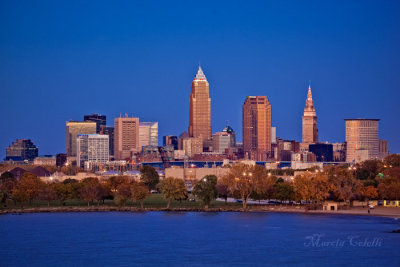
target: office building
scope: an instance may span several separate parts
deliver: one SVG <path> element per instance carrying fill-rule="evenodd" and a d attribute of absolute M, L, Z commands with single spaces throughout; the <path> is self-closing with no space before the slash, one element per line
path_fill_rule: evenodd
<path fill-rule="evenodd" d="M 227 126 L 221 131 L 223 132 L 218 132 L 214 134 L 212 139 L 213 145 L 213 152 L 219 153 L 221 154 L 225 154 L 229 153 L 229 148 L 234 147 L 235 147 L 236 143 L 236 138 L 234 130 L 229 126 Z"/>
<path fill-rule="evenodd" d="M 144 146 L 158 146 L 158 122 L 140 122 L 139 125 L 139 145 L 140 149 Z"/>
<path fill-rule="evenodd" d="M 139 139 L 139 118 L 129 117 L 123 117 L 115 118 L 114 123 L 114 156 L 116 160 L 124 160 L 132 157 L 136 153 L 140 152 Z"/>
<path fill-rule="evenodd" d="M 270 157 L 271 153 L 271 106 L 266 96 L 248 96 L 243 105 L 243 148 L 245 155 L 247 155 L 249 159 L 256 160 L 265 160 Z"/>
<path fill-rule="evenodd" d="M 192 158 L 195 156 L 193 155 L 199 154 L 203 152 L 203 140 L 201 137 L 193 138 L 195 137 L 191 137 L 183 139 L 183 149 L 188 157 Z"/>
<path fill-rule="evenodd" d="M 379 159 L 379 148 L 378 127 L 379 119 L 345 119 L 346 123 L 346 161 L 351 163 L 363 161 L 369 159 Z"/>
<path fill-rule="evenodd" d="M 38 155 L 38 149 L 33 143 L 30 139 L 17 139 L 16 141 L 11 144 L 7 149 L 6 147 L 6 156 L 5 160 L 8 161 L 26 161 L 24 160 L 33 161 Z"/>
<path fill-rule="evenodd" d="M 109 150 L 110 156 L 113 156 L 114 154 L 114 127 L 110 126 L 101 125 L 100 128 L 100 134 L 107 135 L 109 136 Z"/>
<path fill-rule="evenodd" d="M 109 161 L 109 139 L 108 135 L 90 134 L 81 134 L 77 136 L 77 166 L 79 167 L 87 169 L 87 167 L 85 168 L 85 164 L 88 163 L 103 164 Z"/>
<path fill-rule="evenodd" d="M 317 119 L 316 113 L 313 102 L 311 90 L 311 86 L 309 86 L 308 91 L 306 102 L 306 105 L 304 109 L 304 113 L 302 119 L 302 143 L 309 144 L 318 142 L 318 138 Z"/>
<path fill-rule="evenodd" d="M 173 135 L 169 135 L 167 136 L 163 136 L 163 146 L 171 146 L 175 149 L 173 150 L 178 150 L 178 140 L 177 136 Z"/>
<path fill-rule="evenodd" d="M 312 152 L 316 157 L 316 161 L 319 162 L 332 162 L 333 160 L 333 145 L 328 143 L 317 143 L 313 144 L 310 144 L 309 147 L 309 152 Z"/>
<path fill-rule="evenodd" d="M 201 137 L 205 146 L 209 145 L 211 138 L 211 101 L 209 93 L 209 84 L 200 66 L 198 71 L 191 85 L 191 91 L 189 103 L 189 127 L 188 129 L 190 137 Z"/>
<path fill-rule="evenodd" d="M 388 141 L 386 140 L 381 140 L 380 138 L 379 143 L 379 158 L 382 159 L 390 155 L 389 149 L 388 146 Z"/>
<path fill-rule="evenodd" d="M 99 134 L 100 134 L 101 128 L 101 126 L 106 126 L 106 116 L 104 115 L 100 115 L 96 113 L 89 115 L 84 115 L 84 121 L 87 122 L 96 122 L 96 133 Z"/>
<path fill-rule="evenodd" d="M 67 162 L 67 155 L 64 153 L 60 153 L 56 155 L 56 165 L 57 167 L 61 167 L 65 165 Z"/>
<path fill-rule="evenodd" d="M 96 122 L 90 122 L 92 121 L 85 122 L 73 121 L 69 121 L 67 122 L 66 123 L 66 153 L 68 157 L 76 157 L 77 155 L 76 148 L 76 144 L 77 136 L 80 134 L 96 134 L 97 125 Z"/>

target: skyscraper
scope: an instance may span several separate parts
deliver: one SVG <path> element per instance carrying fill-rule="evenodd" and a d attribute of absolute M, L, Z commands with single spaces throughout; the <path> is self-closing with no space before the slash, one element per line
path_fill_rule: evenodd
<path fill-rule="evenodd" d="M 127 117 L 122 117 L 118 118 L 115 118 L 114 124 L 114 156 L 116 160 L 123 160 L 130 157 L 134 154 L 140 151 L 139 142 L 139 118 Z"/>
<path fill-rule="evenodd" d="M 345 119 L 346 123 L 346 162 L 358 162 L 363 161 L 369 159 L 375 159 L 379 158 L 379 148 L 378 127 L 379 119 Z"/>
<path fill-rule="evenodd" d="M 77 156 L 76 147 L 77 149 L 76 143 L 78 134 L 96 134 L 96 126 L 97 126 L 96 122 L 90 122 L 68 121 L 70 122 L 66 122 L 66 152 L 68 157 L 75 157 Z"/>
<path fill-rule="evenodd" d="M 140 122 L 139 125 L 139 145 L 140 149 L 144 146 L 158 146 L 158 122 Z"/>
<path fill-rule="evenodd" d="M 209 84 L 200 66 L 198 71 L 191 85 L 191 91 L 189 103 L 189 127 L 188 129 L 190 137 L 201 137 L 205 146 L 209 145 L 211 138 L 211 100 L 209 94 Z"/>
<path fill-rule="evenodd" d="M 84 115 L 84 119 L 85 123 L 87 121 L 96 122 L 96 133 L 100 133 L 101 129 L 101 126 L 106 126 L 106 116 L 104 115 L 100 115 L 96 113 L 89 115 Z"/>
<path fill-rule="evenodd" d="M 33 143 L 30 139 L 17 139 L 16 141 L 11 144 L 7 149 L 6 147 L 6 156 L 5 160 L 8 161 L 8 160 L 17 161 L 22 161 L 26 160 L 33 161 L 38 155 L 38 149 Z"/>
<path fill-rule="evenodd" d="M 174 135 L 170 135 L 166 136 L 163 136 L 163 146 L 173 146 L 175 151 L 176 150 L 178 149 L 178 137 Z"/>
<path fill-rule="evenodd" d="M 265 160 L 270 156 L 271 150 L 271 106 L 266 96 L 248 96 L 243 105 L 243 146 L 244 152 L 248 155 L 250 159 L 257 160 Z"/>
<path fill-rule="evenodd" d="M 316 112 L 313 103 L 312 95 L 311 90 L 311 86 L 309 86 L 308 91 L 304 113 L 302 119 L 302 142 L 306 144 L 309 144 L 318 142 L 318 138 L 317 119 Z"/>
<path fill-rule="evenodd" d="M 109 158 L 109 135 L 91 134 L 83 134 L 77 136 L 77 166 L 83 168 L 85 167 L 85 162 L 100 164 L 108 162 Z"/>

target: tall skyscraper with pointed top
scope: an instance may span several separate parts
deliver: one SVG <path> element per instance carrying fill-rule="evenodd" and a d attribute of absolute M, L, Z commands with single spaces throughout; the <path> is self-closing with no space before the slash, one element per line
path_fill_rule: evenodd
<path fill-rule="evenodd" d="M 211 101 L 209 93 L 209 84 L 200 66 L 199 67 L 198 71 L 192 82 L 191 87 L 191 91 L 189 103 L 189 126 L 188 131 L 190 137 L 201 137 L 203 140 L 203 144 L 208 144 L 211 139 Z"/>
<path fill-rule="evenodd" d="M 309 85 L 306 103 L 303 116 L 302 119 L 302 142 L 306 144 L 314 143 L 318 142 L 318 138 L 317 119 L 316 113 L 313 102 L 311 90 L 311 86 Z"/>

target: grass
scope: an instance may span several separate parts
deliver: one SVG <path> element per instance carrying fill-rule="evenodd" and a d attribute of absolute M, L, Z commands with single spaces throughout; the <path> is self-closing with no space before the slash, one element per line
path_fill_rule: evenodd
<path fill-rule="evenodd" d="M 144 200 L 144 208 L 166 208 L 167 204 L 167 200 L 164 199 L 162 194 L 152 194 Z M 178 201 L 172 200 L 169 208 L 204 208 L 203 202 L 199 200 L 193 202 L 186 200 L 180 202 Z M 214 200 L 208 208 L 241 208 L 243 204 L 239 203 L 226 203 L 223 201 L 218 201 Z M 45 208 L 48 207 L 48 202 L 39 200 L 34 200 L 31 204 L 27 202 L 22 204 L 23 208 L 36 208 L 41 207 Z M 69 207 L 88 207 L 86 200 L 75 199 L 66 201 L 64 206 Z M 116 206 L 113 200 L 109 199 L 105 199 L 104 203 L 98 203 L 96 202 L 89 205 L 93 207 L 96 206 L 109 206 L 114 207 Z M 1 209 L 18 209 L 22 207 L 20 203 L 15 204 L 10 201 L 6 207 Z M 129 199 L 125 206 L 126 207 L 141 207 L 139 202 L 134 203 Z M 63 207 L 60 201 L 50 201 L 50 207 Z"/>

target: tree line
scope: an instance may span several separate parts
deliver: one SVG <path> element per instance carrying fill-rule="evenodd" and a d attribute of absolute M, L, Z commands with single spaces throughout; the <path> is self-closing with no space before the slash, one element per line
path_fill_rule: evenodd
<path fill-rule="evenodd" d="M 224 198 L 233 197 L 241 200 L 245 210 L 249 199 L 258 200 L 279 200 L 284 202 L 299 201 L 317 205 L 328 199 L 341 202 L 349 203 L 353 200 L 365 200 L 384 199 L 395 200 L 400 199 L 400 155 L 390 155 L 382 161 L 374 160 L 369 160 L 357 165 L 352 166 L 346 165 L 328 166 L 323 169 L 312 168 L 296 176 L 292 180 L 286 181 L 276 176 L 277 171 L 272 172 L 259 165 L 234 164 L 226 175 L 218 179 L 215 175 L 207 175 L 196 183 L 192 189 L 192 195 L 203 202 L 205 208 L 207 209 L 212 201 L 218 197 Z M 168 177 L 160 181 L 158 174 L 151 166 L 144 166 L 141 170 L 141 177 L 139 181 L 132 180 L 125 176 L 114 176 L 104 181 L 91 177 L 79 181 L 74 179 L 67 179 L 61 182 L 57 181 L 46 183 L 31 173 L 25 172 L 17 181 L 10 172 L 3 173 L 0 177 L 0 201 L 3 207 L 11 201 L 16 204 L 31 203 L 35 200 L 46 201 L 49 206 L 52 201 L 59 201 L 60 205 L 65 205 L 67 200 L 78 199 L 85 200 L 88 205 L 95 204 L 104 204 L 106 199 L 112 199 L 117 206 L 125 206 L 129 200 L 139 203 L 143 209 L 144 201 L 150 194 L 152 190 L 160 191 L 166 200 L 168 209 L 172 200 L 182 201 L 189 199 L 189 192 L 183 179 Z"/>

